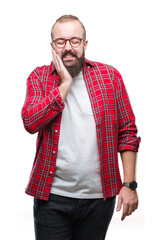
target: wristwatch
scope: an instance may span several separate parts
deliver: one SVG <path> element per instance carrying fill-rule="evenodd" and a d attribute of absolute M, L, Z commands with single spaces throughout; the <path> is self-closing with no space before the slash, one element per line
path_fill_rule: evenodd
<path fill-rule="evenodd" d="M 124 186 L 128 187 L 133 190 L 135 190 L 137 187 L 137 182 L 135 181 L 131 181 L 133 182 L 124 182 L 123 185 Z"/>

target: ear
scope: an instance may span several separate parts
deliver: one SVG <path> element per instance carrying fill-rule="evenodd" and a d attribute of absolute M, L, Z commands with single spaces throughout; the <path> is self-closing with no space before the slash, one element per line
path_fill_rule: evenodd
<path fill-rule="evenodd" d="M 51 47 L 54 49 L 53 42 L 50 42 Z"/>
<path fill-rule="evenodd" d="M 88 44 L 88 40 L 85 40 L 84 45 L 84 50 L 86 50 Z"/>

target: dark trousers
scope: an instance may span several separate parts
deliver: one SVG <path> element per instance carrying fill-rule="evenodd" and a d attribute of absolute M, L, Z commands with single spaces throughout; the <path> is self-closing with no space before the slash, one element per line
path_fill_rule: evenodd
<path fill-rule="evenodd" d="M 104 240 L 110 222 L 112 217 L 115 205 L 115 197 L 109 198 L 105 201 L 102 199 L 78 199 L 66 197 L 51 194 L 48 201 L 41 200 L 34 198 L 34 214 L 35 234 L 36 240 Z"/>

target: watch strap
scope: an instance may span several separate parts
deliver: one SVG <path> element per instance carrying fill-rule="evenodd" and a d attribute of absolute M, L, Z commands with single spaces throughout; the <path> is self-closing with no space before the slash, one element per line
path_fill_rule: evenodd
<path fill-rule="evenodd" d="M 135 190 L 137 187 L 137 182 L 135 181 L 131 181 L 133 182 L 124 182 L 123 185 L 124 186 L 128 187 L 133 190 Z"/>
<path fill-rule="evenodd" d="M 129 182 L 125 182 L 124 181 L 123 186 L 130 187 L 131 185 L 131 183 Z"/>

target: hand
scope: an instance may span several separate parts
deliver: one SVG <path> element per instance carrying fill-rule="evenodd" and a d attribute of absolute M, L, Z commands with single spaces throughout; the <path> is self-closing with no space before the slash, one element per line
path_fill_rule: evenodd
<path fill-rule="evenodd" d="M 71 85 L 73 80 L 71 76 L 65 67 L 61 59 L 54 49 L 52 47 L 52 50 L 53 62 L 60 77 L 61 81 L 61 83 L 69 83 Z"/>
<path fill-rule="evenodd" d="M 127 187 L 122 187 L 122 189 L 120 191 L 118 198 L 117 209 L 115 210 L 120 211 L 123 204 L 123 211 L 121 219 L 123 221 L 127 215 L 128 216 L 132 214 L 132 212 L 133 212 L 137 209 L 138 205 L 138 196 L 136 191 L 134 191 Z"/>

